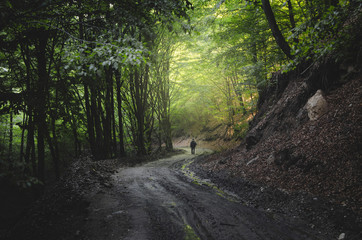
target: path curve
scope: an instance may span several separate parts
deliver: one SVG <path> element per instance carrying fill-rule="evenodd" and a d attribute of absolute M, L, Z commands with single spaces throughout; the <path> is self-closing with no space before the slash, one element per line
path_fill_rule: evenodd
<path fill-rule="evenodd" d="M 229 239 L 250 240 L 269 239 L 316 239 L 310 229 L 303 224 L 292 219 L 281 219 L 270 213 L 247 206 L 238 200 L 237 196 L 219 189 L 207 180 L 198 179 L 186 166 L 198 156 L 212 152 L 207 149 L 198 149 L 197 154 L 193 156 L 188 152 L 135 167 L 120 168 L 113 176 L 113 186 L 104 191 L 93 196 L 90 207 L 91 211 L 88 227 L 89 239 L 124 239 L 128 240 L 157 239 Z M 99 228 L 100 223 L 103 230 Z"/>

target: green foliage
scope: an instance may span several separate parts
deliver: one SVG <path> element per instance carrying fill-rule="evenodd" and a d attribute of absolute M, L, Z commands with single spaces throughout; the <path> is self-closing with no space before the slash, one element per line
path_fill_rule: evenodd
<path fill-rule="evenodd" d="M 348 55 L 348 47 L 350 44 L 354 44 L 349 37 L 354 35 L 355 33 L 347 29 L 354 26 L 353 21 L 361 17 L 361 4 L 358 4 L 358 1 L 346 1 L 342 0 L 336 5 L 329 5 L 322 3 L 319 5 L 314 5 L 314 8 L 307 8 L 312 16 L 293 29 L 293 33 L 289 39 L 296 38 L 300 41 L 293 44 L 292 48 L 295 59 L 287 65 L 286 71 L 294 68 L 300 63 L 307 61 L 311 61 L 315 62 L 329 56 L 333 55 L 336 60 L 341 59 L 346 52 Z"/>
<path fill-rule="evenodd" d="M 146 63 L 146 57 L 149 53 L 142 43 L 131 37 L 119 38 L 115 40 L 109 39 L 110 40 L 105 39 L 105 36 L 100 36 L 96 42 L 78 44 L 72 39 L 67 40 L 65 51 L 63 57 L 66 64 L 64 68 L 67 70 L 74 70 L 78 76 L 96 76 L 100 77 L 104 74 L 103 69 L 106 67 L 111 68 L 114 70 L 119 70 L 127 66 L 139 66 L 143 63 Z"/>
<path fill-rule="evenodd" d="M 156 36 L 160 26 L 165 26 L 172 33 L 188 27 L 188 19 L 187 10 L 192 7 L 189 1 L 170 0 L 120 1 L 93 0 L 89 1 L 37 1 L 18 0 L 0 2 L 0 111 L 1 122 L 0 155 L 2 160 L 0 172 L 9 177 L 14 175 L 21 186 L 36 184 L 33 180 L 45 176 L 44 171 L 54 170 L 56 176 L 76 156 L 83 150 L 90 150 L 98 158 L 115 156 L 121 145 L 129 149 L 150 148 L 154 122 L 153 115 L 157 107 L 156 88 L 150 66 L 162 60 L 152 61 L 158 50 L 156 42 L 164 36 Z M 182 19 L 185 23 L 174 25 L 174 22 Z M 143 142 L 138 140 L 143 135 Z M 135 84 L 136 80 L 143 83 Z M 14 122 L 11 126 L 10 119 Z"/>
<path fill-rule="evenodd" d="M 344 40 L 339 33 L 346 19 L 348 12 L 348 7 L 346 6 L 347 2 L 342 2 L 338 8 L 331 6 L 324 12 L 318 21 L 310 20 L 303 23 L 296 27 L 293 34 L 291 38 L 297 37 L 299 39 L 299 43 L 293 46 L 293 54 L 298 58 L 294 61 L 298 63 L 302 61 L 311 59 L 315 60 L 320 59 L 332 53 L 336 49 L 337 45 L 340 45 Z"/>

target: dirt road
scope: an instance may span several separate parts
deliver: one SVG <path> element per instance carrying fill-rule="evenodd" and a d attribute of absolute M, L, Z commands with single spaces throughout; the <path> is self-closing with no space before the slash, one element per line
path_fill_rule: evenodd
<path fill-rule="evenodd" d="M 258 239 L 318 239 L 309 227 L 295 219 L 283 219 L 265 211 L 258 210 L 242 203 L 236 195 L 222 191 L 207 180 L 201 180 L 188 169 L 188 165 L 198 155 L 207 154 L 210 150 L 198 149 L 197 155 L 192 155 L 189 152 L 135 167 L 121 168 L 112 177 L 112 183 L 106 184 L 103 190 L 88 196 L 91 202 L 89 207 L 91 215 L 87 219 L 86 229 L 81 232 L 86 234 L 85 239 L 124 239 L 128 240 L 155 239 L 245 239 L 249 240 Z"/>

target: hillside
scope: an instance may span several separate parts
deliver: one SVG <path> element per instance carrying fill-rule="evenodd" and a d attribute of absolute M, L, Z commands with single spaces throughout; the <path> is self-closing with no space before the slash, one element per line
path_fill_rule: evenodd
<path fill-rule="evenodd" d="M 273 84 L 262 92 L 258 104 L 259 110 L 255 118 L 251 121 L 248 133 L 241 145 L 228 151 L 201 159 L 194 166 L 194 170 L 202 174 L 206 178 L 210 178 L 224 187 L 240 194 L 249 195 L 249 200 L 266 208 L 278 206 L 297 214 L 304 214 L 305 218 L 314 218 L 321 224 L 325 224 L 322 219 L 333 219 L 331 230 L 351 228 L 361 226 L 362 187 L 361 183 L 362 143 L 362 75 L 357 64 L 346 65 L 325 61 L 327 62 L 315 64 L 306 71 L 304 66 L 300 67 L 295 71 L 285 74 L 278 73 L 274 75 L 272 80 Z M 323 91 L 323 96 L 327 104 L 325 112 L 316 120 L 310 120 L 306 106 L 308 100 L 316 93 L 319 88 Z M 269 197 L 259 195 L 265 189 L 274 189 Z M 314 200 L 322 199 L 320 203 L 308 203 L 308 198 Z M 285 200 L 292 195 L 300 200 Z M 347 215 L 352 218 L 347 219 Z"/>

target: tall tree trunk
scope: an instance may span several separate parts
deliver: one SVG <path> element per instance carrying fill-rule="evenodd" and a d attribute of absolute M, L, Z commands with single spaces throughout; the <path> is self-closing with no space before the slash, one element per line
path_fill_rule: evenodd
<path fill-rule="evenodd" d="M 52 145 L 53 151 L 52 155 L 54 166 L 55 174 L 57 179 L 59 178 L 60 174 L 60 166 L 59 154 L 58 141 L 56 129 L 56 120 L 57 114 L 52 114 L 51 119 L 51 123 L 52 139 L 50 136 L 50 132 L 48 129 L 48 134 L 47 134 L 49 146 Z M 56 87 L 55 92 L 55 106 L 59 106 L 59 92 L 58 87 Z"/>
<path fill-rule="evenodd" d="M 164 85 L 163 88 L 164 92 L 163 93 L 163 112 L 164 114 L 163 119 L 165 139 L 166 149 L 170 151 L 171 150 L 173 149 L 172 139 L 171 132 L 170 112 L 170 102 L 169 75 L 169 60 L 166 60 L 165 67 Z"/>
<path fill-rule="evenodd" d="M 74 144 L 75 146 L 74 153 L 77 158 L 81 153 L 81 144 L 78 138 L 77 128 L 76 123 L 76 121 L 73 116 L 71 121 L 73 134 L 74 140 Z"/>
<path fill-rule="evenodd" d="M 23 115 L 23 118 L 21 130 L 22 130 L 21 137 L 20 154 L 19 159 L 21 163 L 23 161 L 24 153 L 24 145 L 25 129 L 26 129 L 25 126 L 27 124 L 27 120 L 28 116 L 25 112 Z"/>
<path fill-rule="evenodd" d="M 162 123 L 162 118 L 161 114 L 158 114 L 158 135 L 157 133 L 158 139 L 158 144 L 160 150 L 162 147 L 162 134 L 163 130 Z"/>
<path fill-rule="evenodd" d="M 24 171 L 25 174 L 29 174 L 30 172 L 31 153 L 33 145 L 34 145 L 34 126 L 32 114 L 32 111 L 29 111 L 29 109 L 26 111 L 28 112 L 27 131 L 27 136 L 25 152 L 25 157 L 24 155 L 26 165 Z M 35 175 L 35 172 L 32 173 Z"/>
<path fill-rule="evenodd" d="M 134 74 L 135 88 L 135 94 L 136 110 L 137 132 L 137 142 L 136 140 L 137 147 L 137 151 L 139 155 L 145 155 L 147 151 L 146 150 L 145 146 L 144 129 L 145 125 L 144 124 L 144 105 L 143 92 L 147 87 L 148 86 L 143 84 L 142 78 L 143 78 L 142 74 L 140 74 L 138 70 L 135 70 Z"/>
<path fill-rule="evenodd" d="M 293 57 L 291 54 L 291 50 L 289 45 L 286 41 L 279 28 L 275 19 L 275 17 L 271 7 L 270 4 L 269 0 L 261 0 L 262 4 L 262 8 L 264 12 L 273 35 L 278 45 L 288 58 L 293 59 Z"/>
<path fill-rule="evenodd" d="M 116 129 L 115 113 L 115 109 L 114 92 L 114 88 L 112 83 L 111 96 L 111 117 L 112 135 L 112 152 L 115 158 L 118 155 L 117 150 L 117 146 Z M 113 82 L 113 77 L 112 80 Z"/>
<path fill-rule="evenodd" d="M 292 6 L 291 0 L 287 0 L 288 6 L 289 15 L 289 19 L 291 24 L 293 34 L 295 31 L 295 29 L 296 25 L 294 17 L 293 4 Z M 298 38 L 294 37 L 293 40 L 295 43 L 299 43 Z"/>
<path fill-rule="evenodd" d="M 9 165 L 10 169 L 12 169 L 14 164 L 13 162 L 13 158 L 12 154 L 13 150 L 13 113 L 12 109 L 10 109 L 9 124 L 9 142 L 8 157 Z"/>
<path fill-rule="evenodd" d="M 291 0 L 287 0 L 289 14 L 289 18 L 291 25 L 292 28 L 295 28 L 296 26 L 294 16 L 293 6 L 292 5 Z"/>
<path fill-rule="evenodd" d="M 37 130 L 38 134 L 37 142 L 38 158 L 38 177 L 43 183 L 45 180 L 45 144 L 44 139 L 46 136 L 46 96 L 48 80 L 47 72 L 46 67 L 46 49 L 48 38 L 48 32 L 42 29 L 39 33 L 39 39 L 38 43 L 36 47 L 37 53 L 38 82 L 37 87 L 37 92 L 36 99 L 37 97 L 36 113 L 35 117 L 36 117 Z"/>
<path fill-rule="evenodd" d="M 33 175 L 36 176 L 38 176 L 38 172 L 36 158 L 36 150 L 35 146 L 34 135 L 33 138 L 31 140 L 31 145 L 32 143 L 31 150 L 31 163 L 33 171 Z M 35 134 L 35 131 L 34 132 Z"/>
<path fill-rule="evenodd" d="M 234 73 L 233 76 L 230 77 L 232 83 L 233 89 L 236 95 L 242 109 L 243 115 L 245 115 L 247 113 L 243 99 L 242 94 L 243 91 L 242 91 L 240 86 L 238 86 L 238 78 L 237 73 Z"/>
<path fill-rule="evenodd" d="M 102 133 L 101 122 L 99 114 L 99 110 L 97 106 L 97 102 L 98 102 L 97 98 L 97 94 L 95 88 L 94 90 L 94 86 L 92 86 L 91 89 L 91 106 L 90 104 L 91 111 L 91 115 L 93 119 L 94 123 L 95 133 L 95 145 L 94 147 L 95 151 L 93 154 L 96 159 L 101 159 L 103 144 Z"/>
<path fill-rule="evenodd" d="M 94 123 L 91 109 L 90 102 L 89 90 L 88 86 L 84 80 L 84 94 L 86 110 L 87 122 L 87 127 L 88 139 L 90 146 L 92 154 L 95 156 L 96 150 L 96 144 L 94 128 Z"/>
<path fill-rule="evenodd" d="M 112 111 L 111 102 L 112 104 L 111 98 L 112 94 L 110 93 L 113 91 L 112 76 L 112 71 L 110 67 L 109 69 L 105 69 L 106 77 L 105 76 L 106 82 L 106 86 L 105 107 L 105 115 L 106 113 L 104 124 L 103 123 L 104 129 L 103 127 L 104 133 L 104 157 L 107 158 L 111 157 L 112 141 L 112 132 L 111 134 L 112 128 L 111 126 L 112 122 Z"/>
<path fill-rule="evenodd" d="M 123 82 L 121 82 L 121 76 L 119 72 L 116 72 L 115 77 L 116 77 L 117 93 L 116 92 L 117 98 L 118 115 L 119 135 L 119 142 L 120 156 L 124 156 L 125 155 L 124 140 L 124 132 L 123 123 L 122 104 L 121 89 Z"/>
<path fill-rule="evenodd" d="M 49 131 L 46 131 L 46 137 L 52 157 L 54 166 L 54 168 L 56 179 L 59 179 L 60 174 L 59 165 L 59 159 L 57 154 L 56 153 L 55 146 L 53 141 L 50 135 Z"/>
<path fill-rule="evenodd" d="M 53 142 L 55 154 L 55 156 L 57 160 L 57 165 L 59 166 L 55 166 L 55 171 L 60 173 L 60 166 L 59 168 L 60 162 L 60 157 L 59 152 L 58 139 L 56 131 L 56 121 L 54 118 L 52 121 L 52 128 Z"/>
<path fill-rule="evenodd" d="M 102 102 L 102 96 L 101 92 L 97 91 L 97 94 L 95 88 L 93 92 L 94 92 L 96 96 L 96 101 L 95 110 L 96 108 L 95 121 L 96 133 L 97 145 L 99 148 L 98 154 L 99 154 L 97 159 L 103 159 L 107 158 L 106 153 L 105 139 L 104 130 L 105 124 L 106 124 Z"/>
<path fill-rule="evenodd" d="M 145 146 L 145 103 L 144 92 L 147 88 L 147 85 L 143 78 L 142 69 L 138 69 L 134 68 L 130 74 L 130 90 L 133 112 L 134 110 L 134 131 L 132 131 L 134 137 L 134 141 L 136 149 L 138 155 L 145 155 L 147 152 Z"/>
<path fill-rule="evenodd" d="M 24 173 L 25 175 L 30 174 L 30 159 L 31 151 L 34 141 L 34 133 L 33 110 L 33 103 L 34 97 L 33 90 L 31 84 L 31 66 L 29 58 L 30 54 L 29 53 L 29 48 L 28 44 L 23 44 L 25 45 L 21 45 L 21 49 L 23 60 L 25 64 L 26 68 L 26 90 L 25 101 L 27 104 L 26 108 L 26 112 L 27 118 L 26 125 L 24 125 L 23 131 L 27 130 L 26 143 L 24 159 L 25 159 L 25 166 Z M 34 177 L 36 174 L 34 171 L 33 173 Z"/>

